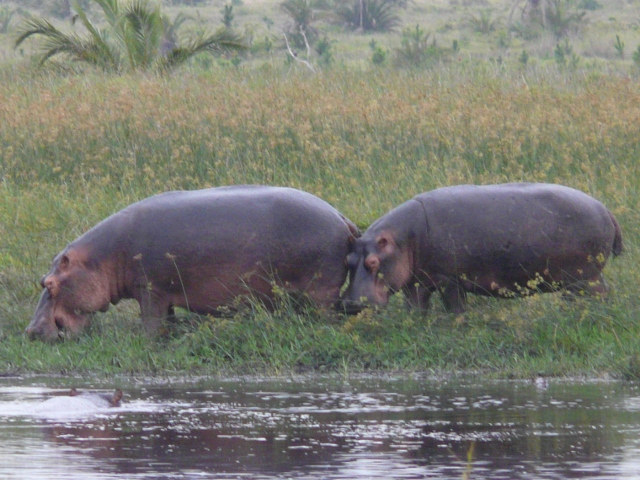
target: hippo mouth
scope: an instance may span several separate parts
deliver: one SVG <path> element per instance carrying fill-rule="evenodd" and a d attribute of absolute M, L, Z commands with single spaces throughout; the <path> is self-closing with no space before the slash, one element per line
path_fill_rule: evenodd
<path fill-rule="evenodd" d="M 355 315 L 359 313 L 366 308 L 370 306 L 370 305 L 360 302 L 356 302 L 349 300 L 343 300 L 337 304 L 337 309 L 342 310 L 345 314 L 350 315 Z"/>
<path fill-rule="evenodd" d="M 62 339 L 66 337 L 67 335 L 67 330 L 62 319 L 58 317 L 54 319 L 54 323 L 57 329 L 57 337 L 58 339 Z"/>

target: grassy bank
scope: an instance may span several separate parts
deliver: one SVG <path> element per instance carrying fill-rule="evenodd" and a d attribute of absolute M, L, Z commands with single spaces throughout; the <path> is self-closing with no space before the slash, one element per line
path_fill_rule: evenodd
<path fill-rule="evenodd" d="M 0 70 L 0 177 L 0 370 L 5 372 L 202 373 L 323 369 L 485 370 L 500 376 L 607 374 L 629 378 L 640 377 L 640 351 L 637 286 L 640 282 L 638 240 L 640 87 L 637 80 L 595 69 L 568 71 L 554 65 L 507 69 L 488 63 L 458 63 L 420 72 L 337 68 L 314 75 L 266 66 L 256 70 L 221 68 L 166 77 L 38 74 Z M 251 308 L 227 319 L 184 317 L 164 339 L 148 340 L 142 333 L 136 304 L 126 302 L 94 318 L 92 328 L 78 339 L 51 346 L 27 340 L 22 333 L 33 312 L 40 290 L 37 282 L 59 250 L 98 221 L 134 201 L 162 191 L 246 183 L 285 185 L 307 190 L 327 200 L 362 227 L 417 193 L 449 184 L 539 181 L 566 184 L 595 196 L 612 210 L 622 226 L 626 248 L 624 256 L 611 262 L 604 273 L 615 289 L 607 302 L 583 298 L 569 304 L 554 294 L 513 301 L 472 298 L 464 318 L 445 313 L 438 300 L 427 317 L 405 310 L 399 297 L 386 309 L 353 317 L 327 316 L 314 311 L 294 312 L 286 302 L 273 314 Z"/>

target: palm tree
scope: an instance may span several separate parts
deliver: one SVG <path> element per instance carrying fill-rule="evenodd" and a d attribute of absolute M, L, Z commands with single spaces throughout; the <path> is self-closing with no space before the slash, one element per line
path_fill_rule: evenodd
<path fill-rule="evenodd" d="M 341 5 L 336 12 L 339 17 L 344 21 L 349 28 L 363 32 L 376 31 L 383 32 L 392 30 L 400 24 L 400 18 L 395 12 L 397 8 L 402 7 L 402 3 L 395 0 L 355 0 L 350 4 L 346 3 Z"/>
<path fill-rule="evenodd" d="M 313 43 L 318 36 L 318 32 L 311 24 L 316 18 L 316 12 L 313 6 L 312 0 L 284 0 L 280 5 L 281 10 L 287 14 L 293 21 L 293 25 L 287 26 L 294 43 L 300 48 L 304 47 L 306 43 Z"/>
<path fill-rule="evenodd" d="M 20 26 L 15 45 L 17 47 L 30 37 L 39 37 L 43 39 L 41 64 L 58 55 L 64 55 L 78 61 L 86 62 L 108 71 L 145 70 L 151 69 L 166 70 L 181 64 L 198 53 L 205 52 L 213 54 L 242 50 L 246 48 L 239 35 L 226 28 L 221 28 L 212 34 L 198 36 L 179 44 L 177 38 L 176 30 L 187 18 L 179 15 L 172 23 L 161 11 L 159 3 L 153 3 L 149 0 L 91 0 L 102 9 L 106 22 L 106 27 L 102 30 L 92 22 L 78 0 L 72 0 L 71 4 L 75 14 L 72 19 L 72 26 L 79 22 L 87 32 L 82 35 L 63 32 L 42 17 L 30 17 Z"/>

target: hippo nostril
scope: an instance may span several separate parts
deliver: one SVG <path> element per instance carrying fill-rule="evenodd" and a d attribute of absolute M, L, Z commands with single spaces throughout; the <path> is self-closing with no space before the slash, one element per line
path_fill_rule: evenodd
<path fill-rule="evenodd" d="M 34 327 L 30 326 L 28 326 L 25 331 L 30 340 L 34 340 L 36 337 L 36 331 Z"/>

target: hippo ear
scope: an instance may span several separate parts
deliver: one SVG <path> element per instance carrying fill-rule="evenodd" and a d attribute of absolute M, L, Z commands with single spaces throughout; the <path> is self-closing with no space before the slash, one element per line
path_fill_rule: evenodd
<path fill-rule="evenodd" d="M 119 403 L 123 396 L 123 392 L 119 389 L 116 389 L 110 402 L 112 406 L 116 406 Z"/>
<path fill-rule="evenodd" d="M 70 262 L 69 256 L 66 254 L 64 254 L 61 258 L 58 266 L 62 271 L 66 270 L 69 266 Z"/>

